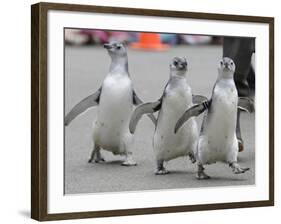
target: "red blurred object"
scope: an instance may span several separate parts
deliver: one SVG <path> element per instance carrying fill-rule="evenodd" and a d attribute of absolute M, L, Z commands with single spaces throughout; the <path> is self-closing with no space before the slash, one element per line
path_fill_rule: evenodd
<path fill-rule="evenodd" d="M 130 44 L 132 45 L 130 46 L 135 49 L 149 50 L 164 51 L 168 49 L 169 47 L 169 45 L 161 43 L 160 35 L 156 33 L 140 33 L 139 40 L 139 42 Z"/>

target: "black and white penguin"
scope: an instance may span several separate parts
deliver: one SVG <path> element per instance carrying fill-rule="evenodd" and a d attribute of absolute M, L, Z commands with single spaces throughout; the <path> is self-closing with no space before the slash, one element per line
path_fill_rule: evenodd
<path fill-rule="evenodd" d="M 233 75 L 235 70 L 235 65 L 232 59 L 225 57 L 219 62 L 218 69 L 218 77 L 214 86 L 211 99 L 200 104 L 198 104 L 186 110 L 186 111 L 178 121 L 175 127 L 175 133 L 181 130 L 180 127 L 186 122 L 205 111 L 205 115 L 202 124 L 196 155 L 198 166 L 198 171 L 197 175 L 198 179 L 206 179 L 210 178 L 204 171 L 204 165 L 219 162 L 223 162 L 229 164 L 235 174 L 240 174 L 249 170 L 249 168 L 241 168 L 237 162 L 238 148 L 238 143 L 236 131 L 237 112 L 238 108 L 251 112 L 253 111 L 253 103 L 248 98 L 238 98 L 236 87 L 233 79 Z"/>
<path fill-rule="evenodd" d="M 133 109 L 133 105 L 137 105 L 142 103 L 133 88 L 132 82 L 128 70 L 128 62 L 127 51 L 125 45 L 119 42 L 112 42 L 103 45 L 108 52 L 111 58 L 111 63 L 109 72 L 105 78 L 101 87 L 93 94 L 87 97 L 77 104 L 65 117 L 65 125 L 67 125 L 76 117 L 91 107 L 98 105 L 98 110 L 96 119 L 93 126 L 93 149 L 89 161 L 101 162 L 104 161 L 100 151 L 103 149 L 111 152 L 116 155 L 125 155 L 125 160 L 121 165 L 128 166 L 132 166 L 137 164 L 132 157 L 132 152 L 133 136 L 129 130 L 129 122 Z M 148 115 L 155 124 L 156 118 L 152 115 Z"/>
<path fill-rule="evenodd" d="M 207 99 L 204 97 L 192 95 L 191 87 L 187 84 L 186 75 L 188 68 L 186 58 L 175 57 L 170 64 L 170 78 L 165 88 L 162 96 L 158 101 L 151 103 L 146 103 L 139 106 L 135 109 L 130 122 L 130 129 L 131 133 L 134 133 L 137 124 L 143 114 L 152 113 L 159 111 L 158 117 L 153 139 L 153 145 L 157 166 L 155 174 L 167 174 L 168 172 L 164 166 L 164 162 L 183 156 L 189 155 L 192 162 L 195 162 L 194 152 L 196 151 L 198 136 L 198 128 L 195 119 L 191 118 L 177 134 L 174 133 L 174 127 L 178 119 L 186 109 L 193 106 L 193 100 L 200 102 Z"/>

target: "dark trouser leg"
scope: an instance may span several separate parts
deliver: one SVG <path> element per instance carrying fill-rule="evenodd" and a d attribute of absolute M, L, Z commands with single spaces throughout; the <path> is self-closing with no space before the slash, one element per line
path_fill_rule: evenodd
<path fill-rule="evenodd" d="M 255 72 L 253 67 L 251 66 L 247 79 L 250 89 L 250 96 L 254 96 L 255 90 Z"/>
<path fill-rule="evenodd" d="M 252 55 L 255 50 L 255 39 L 253 38 L 226 37 L 225 37 L 224 36 L 223 47 L 223 57 L 227 57 L 232 58 L 236 66 L 236 68 L 234 76 L 234 80 L 238 91 L 238 95 L 241 96 L 249 96 L 250 92 L 248 80 L 249 80 L 248 75 L 252 75 L 250 80 L 253 80 L 254 71 L 253 70 L 251 64 Z"/>

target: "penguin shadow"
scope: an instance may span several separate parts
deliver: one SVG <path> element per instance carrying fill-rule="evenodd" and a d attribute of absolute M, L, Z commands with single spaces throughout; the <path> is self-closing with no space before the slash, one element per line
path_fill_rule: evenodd
<path fill-rule="evenodd" d="M 169 170 L 169 174 L 174 175 L 180 175 L 185 174 L 189 175 L 194 174 L 194 172 L 186 170 Z"/>
<path fill-rule="evenodd" d="M 187 176 L 191 175 L 195 175 L 195 173 L 191 171 L 187 170 L 172 170 L 168 169 L 168 174 L 162 175 L 156 175 L 154 172 L 154 177 L 159 178 L 175 178 L 179 177 L 182 178 L 184 176 L 189 175 Z"/>
<path fill-rule="evenodd" d="M 95 166 L 103 166 L 108 165 L 106 166 L 110 165 L 114 165 L 113 166 L 117 165 L 121 166 L 121 164 L 125 161 L 121 159 L 116 159 L 118 160 L 107 160 L 103 162 L 98 162 L 100 163 L 93 162 L 89 163 L 90 165 Z"/>
<path fill-rule="evenodd" d="M 191 176 L 195 181 L 206 182 L 214 182 L 231 181 L 238 182 L 242 181 L 246 181 L 250 180 L 247 178 L 249 178 L 247 174 L 243 176 L 243 174 L 233 174 L 233 176 L 219 176 L 211 175 L 210 174 L 211 178 L 206 180 L 201 180 L 197 179 L 196 175 L 197 173 L 196 171 L 186 170 L 169 170 L 169 173 L 165 175 L 154 175 L 157 177 L 165 177 L 169 176 L 174 177 L 182 177 Z M 250 172 L 249 170 L 248 172 Z"/>

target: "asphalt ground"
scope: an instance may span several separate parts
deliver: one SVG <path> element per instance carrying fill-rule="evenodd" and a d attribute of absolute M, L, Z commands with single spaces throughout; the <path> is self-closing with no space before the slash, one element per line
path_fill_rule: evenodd
<path fill-rule="evenodd" d="M 171 173 L 167 175 L 157 176 L 154 173 L 156 166 L 152 146 L 152 140 L 154 127 L 150 120 L 145 117 L 139 122 L 135 136 L 135 144 L 133 148 L 134 157 L 139 165 L 132 167 L 125 167 L 120 165 L 124 158 L 113 155 L 109 152 L 101 151 L 107 162 L 100 164 L 91 164 L 87 163 L 92 147 L 92 124 L 98 108 L 94 107 L 75 119 L 65 130 L 65 194 L 71 194 L 149 190 L 187 188 L 250 185 L 255 184 L 255 114 L 241 113 L 241 128 L 245 146 L 245 150 L 239 154 L 239 162 L 241 166 L 250 168 L 250 172 L 240 175 L 234 175 L 227 164 L 217 163 L 206 167 L 206 171 L 212 178 L 208 180 L 200 181 L 196 179 L 196 165 L 191 163 L 188 158 L 183 157 L 167 162 L 166 167 Z M 159 52 L 139 51 L 128 49 L 129 65 L 130 74 L 133 81 L 134 88 L 139 96 L 144 101 L 154 101 L 159 98 L 169 77 L 169 62 L 175 56 L 187 56 L 189 69 L 187 79 L 194 93 L 210 97 L 213 85 L 217 76 L 217 64 L 222 55 L 222 46 L 178 46 L 172 48 L 165 52 Z M 66 47 L 65 52 L 65 109 L 66 113 L 79 101 L 97 90 L 100 86 L 109 69 L 110 59 L 103 47 Z M 202 115 L 196 119 L 201 126 Z"/>

